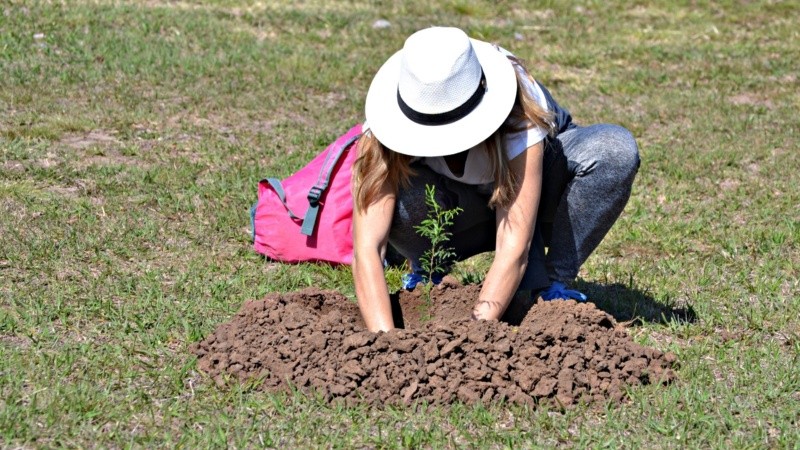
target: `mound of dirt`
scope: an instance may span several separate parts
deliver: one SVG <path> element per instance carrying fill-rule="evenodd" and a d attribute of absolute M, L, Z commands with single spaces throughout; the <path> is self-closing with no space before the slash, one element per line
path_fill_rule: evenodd
<path fill-rule="evenodd" d="M 432 289 L 430 307 L 421 289 L 392 296 L 397 325 L 406 327 L 386 333 L 366 332 L 356 304 L 336 292 L 309 289 L 284 295 L 272 294 L 259 301 L 247 301 L 233 318 L 190 349 L 198 357 L 198 368 L 222 385 L 230 378 L 243 381 L 258 377 L 260 388 L 273 391 L 294 388 L 312 394 L 322 395 L 327 401 L 364 402 L 375 405 L 397 404 L 424 401 L 430 404 L 445 404 L 458 400 L 468 403 L 504 401 L 532 405 L 544 402 L 565 406 L 580 402 L 623 400 L 626 386 L 673 381 L 675 356 L 634 343 L 625 330 L 616 326 L 614 319 L 590 303 L 555 301 L 512 305 L 502 322 L 467 320 L 480 286 L 460 286 L 451 282 Z"/>

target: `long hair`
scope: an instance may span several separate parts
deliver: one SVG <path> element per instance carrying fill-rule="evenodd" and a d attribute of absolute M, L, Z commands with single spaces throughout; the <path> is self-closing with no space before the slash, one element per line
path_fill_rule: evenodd
<path fill-rule="evenodd" d="M 505 136 L 509 133 L 517 132 L 536 127 L 545 128 L 551 135 L 555 128 L 551 113 L 542 108 L 530 95 L 524 86 L 524 82 L 533 82 L 532 77 L 519 58 L 508 56 L 513 64 L 519 66 L 522 70 L 515 70 L 517 81 L 517 92 L 515 102 L 507 120 L 484 142 L 490 159 L 494 182 L 494 189 L 488 205 L 492 208 L 507 207 L 513 201 L 518 181 L 509 167 L 509 163 L 505 147 Z M 413 172 L 409 164 L 413 157 L 389 150 L 384 146 L 368 131 L 359 139 L 357 147 L 359 155 L 353 166 L 354 202 L 355 209 L 363 211 L 368 205 L 377 200 L 384 184 L 388 184 L 391 192 L 396 195 L 400 186 L 407 187 Z"/>

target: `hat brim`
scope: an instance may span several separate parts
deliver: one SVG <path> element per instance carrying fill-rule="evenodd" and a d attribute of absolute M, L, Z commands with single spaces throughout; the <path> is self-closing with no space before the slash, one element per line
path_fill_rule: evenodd
<path fill-rule="evenodd" d="M 486 91 L 483 98 L 476 108 L 463 118 L 445 125 L 423 125 L 410 120 L 400 109 L 397 99 L 398 80 L 403 49 L 398 51 L 386 61 L 376 74 L 370 86 L 365 103 L 365 114 L 368 125 L 374 136 L 385 146 L 394 151 L 412 156 L 423 157 L 445 156 L 467 150 L 482 142 L 501 126 L 512 109 L 517 91 L 517 84 L 515 70 L 510 60 L 493 45 L 482 41 L 471 39 L 473 48 L 482 67 L 486 80 Z"/>

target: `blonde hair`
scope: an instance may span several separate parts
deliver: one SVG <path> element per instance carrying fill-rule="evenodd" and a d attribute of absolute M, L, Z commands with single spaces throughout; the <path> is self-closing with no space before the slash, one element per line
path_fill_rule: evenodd
<path fill-rule="evenodd" d="M 513 201 L 516 185 L 518 181 L 510 169 L 507 154 L 504 150 L 506 134 L 536 127 L 545 128 L 551 135 L 554 131 L 555 125 L 552 118 L 552 113 L 542 108 L 530 95 L 524 86 L 526 82 L 534 81 L 520 59 L 509 56 L 510 61 L 523 70 L 515 70 L 517 78 L 517 95 L 508 119 L 484 142 L 490 159 L 494 182 L 494 189 L 489 202 L 490 208 L 506 207 Z M 407 187 L 413 174 L 410 164 L 413 157 L 389 150 L 384 146 L 368 131 L 358 141 L 359 156 L 353 165 L 354 205 L 357 210 L 363 211 L 367 206 L 376 201 L 384 185 L 388 185 L 395 196 L 401 186 Z"/>

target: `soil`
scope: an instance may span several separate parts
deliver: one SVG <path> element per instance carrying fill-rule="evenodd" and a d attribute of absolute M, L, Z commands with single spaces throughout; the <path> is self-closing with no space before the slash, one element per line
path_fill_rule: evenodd
<path fill-rule="evenodd" d="M 623 401 L 628 386 L 674 381 L 675 355 L 637 344 L 611 316 L 590 304 L 566 300 L 512 305 L 502 321 L 473 321 L 468 319 L 481 286 L 472 285 L 460 286 L 451 279 L 430 290 L 430 304 L 422 288 L 392 295 L 396 325 L 403 327 L 386 333 L 367 332 L 356 304 L 337 292 L 308 289 L 293 293 L 268 295 L 262 300 L 246 302 L 237 314 L 190 349 L 198 356 L 198 367 L 221 386 L 230 380 L 246 381 L 258 378 L 257 387 L 270 391 L 295 389 L 330 400 L 376 405 L 410 404 L 421 400 L 429 404 L 509 402 L 530 405 L 547 404 L 565 407 L 581 402 Z"/>

